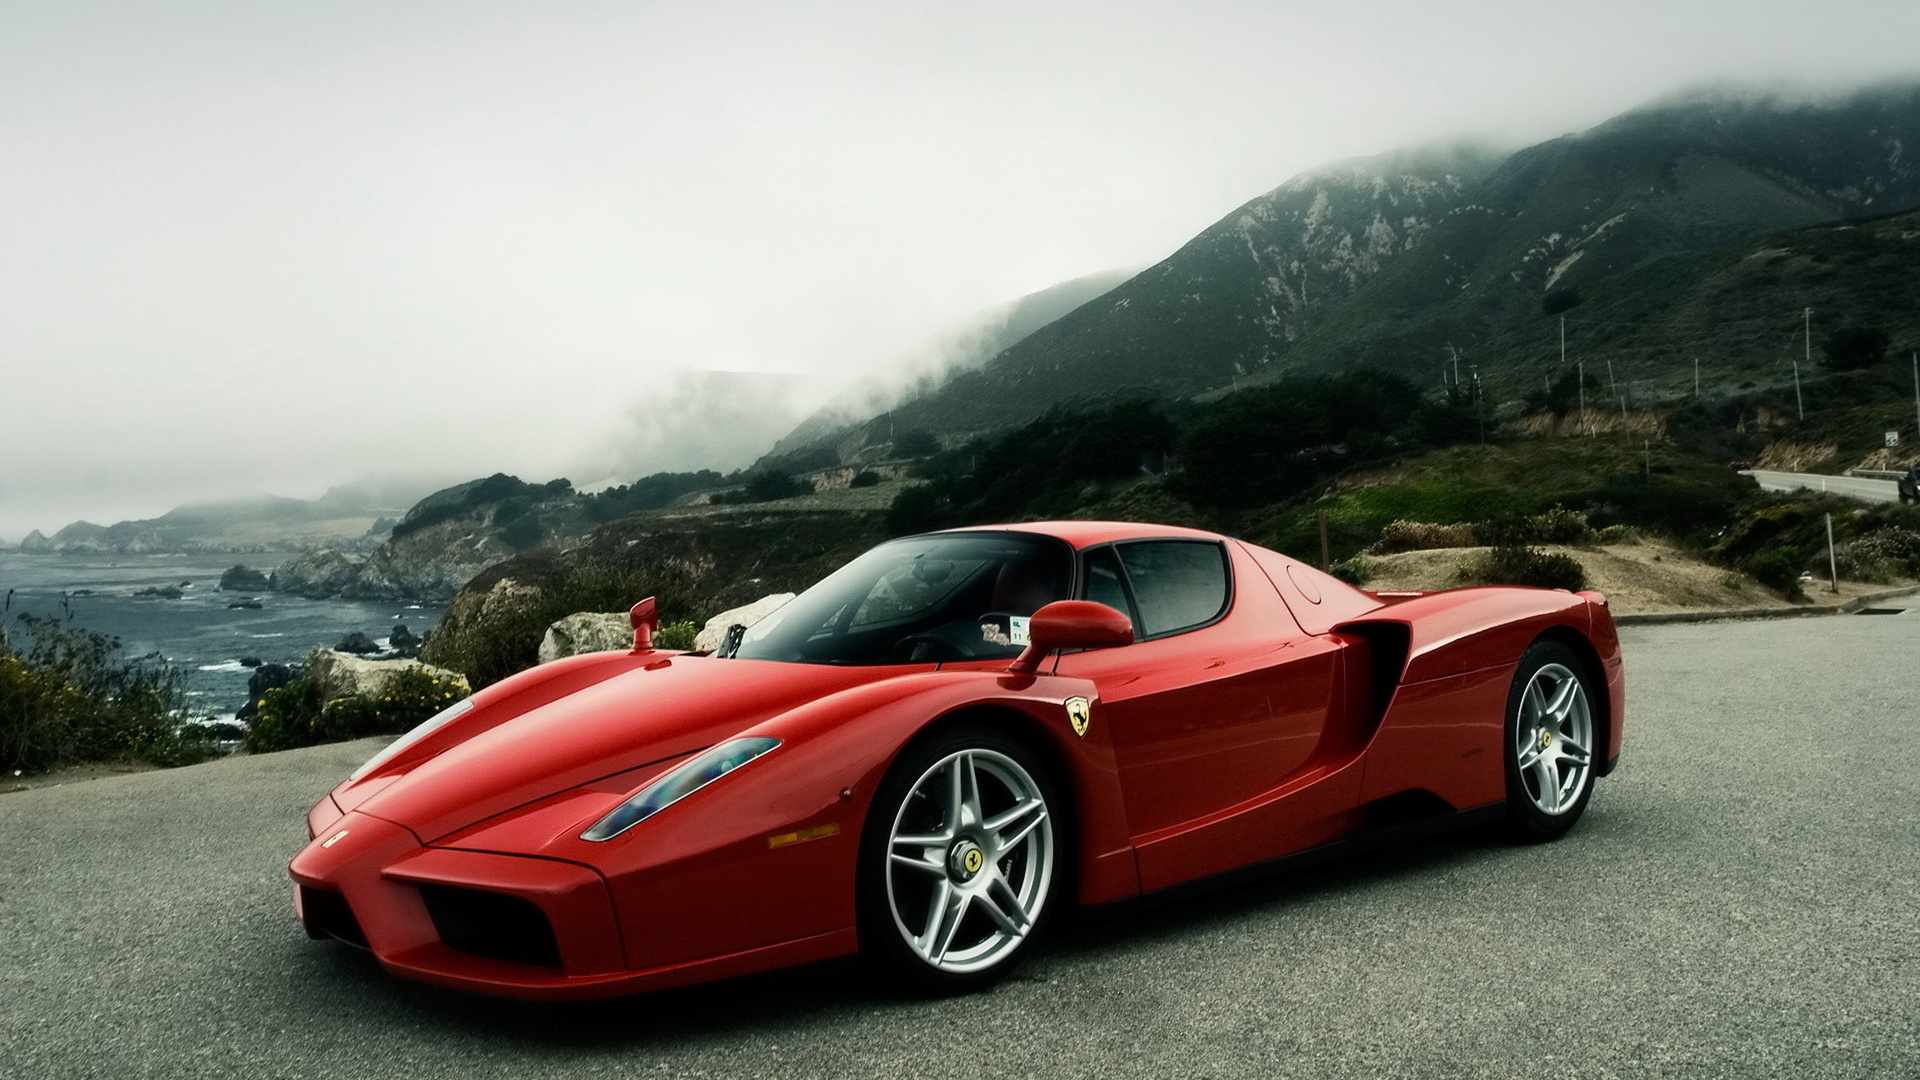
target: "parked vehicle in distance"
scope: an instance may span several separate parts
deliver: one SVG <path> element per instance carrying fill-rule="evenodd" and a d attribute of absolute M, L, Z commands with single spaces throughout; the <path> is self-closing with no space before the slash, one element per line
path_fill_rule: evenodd
<path fill-rule="evenodd" d="M 1501 586 L 1434 593 L 1365 593 L 1292 558 L 1210 532 L 1144 524 L 1069 521 L 962 529 L 894 540 L 870 550 L 710 654 L 653 649 L 653 602 L 634 607 L 635 647 L 550 662 L 482 690 L 386 747 L 311 809 L 309 845 L 291 862 L 298 915 L 310 934 L 364 946 L 393 974 L 481 992 L 533 998 L 593 997 L 672 986 L 863 952 L 909 982 L 939 990 L 969 990 L 1004 976 L 1048 924 L 1082 909 L 1199 882 L 1416 825 L 1503 819 L 1525 840 L 1553 840 L 1572 826 L 1621 752 L 1624 688 L 1619 641 L 1603 596 Z"/>

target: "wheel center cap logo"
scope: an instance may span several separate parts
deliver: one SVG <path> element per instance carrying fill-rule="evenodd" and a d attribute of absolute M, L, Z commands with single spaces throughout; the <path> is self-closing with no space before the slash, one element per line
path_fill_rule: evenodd
<path fill-rule="evenodd" d="M 1551 746 L 1553 739 L 1551 731 L 1543 729 L 1540 733 L 1538 742 L 1540 749 L 1546 749 Z"/>
<path fill-rule="evenodd" d="M 979 873 L 984 866 L 985 858 L 983 850 L 971 841 L 967 840 L 960 843 L 951 852 L 949 859 L 949 866 L 954 879 L 963 882 L 969 880 Z"/>

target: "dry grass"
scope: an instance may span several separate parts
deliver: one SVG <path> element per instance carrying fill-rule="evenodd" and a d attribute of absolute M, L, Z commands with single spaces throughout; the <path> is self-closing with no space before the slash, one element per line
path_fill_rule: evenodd
<path fill-rule="evenodd" d="M 1797 606 L 1752 580 L 1694 558 L 1662 541 L 1588 548 L 1538 544 L 1541 550 L 1567 554 L 1582 563 L 1590 588 L 1607 595 L 1616 614 L 1644 614 L 1689 611 L 1711 611 Z M 1455 548 L 1366 557 L 1370 575 L 1365 587 L 1370 590 L 1434 590 L 1460 587 L 1459 567 L 1487 548 Z M 1836 595 L 1824 579 L 1808 585 L 1807 594 L 1812 603 L 1834 603 L 1885 590 L 1887 585 L 1843 580 Z"/>

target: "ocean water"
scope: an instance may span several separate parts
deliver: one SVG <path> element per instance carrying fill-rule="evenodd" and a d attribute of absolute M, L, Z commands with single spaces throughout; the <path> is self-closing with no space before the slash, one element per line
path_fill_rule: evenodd
<path fill-rule="evenodd" d="M 350 632 L 359 631 L 382 644 L 397 624 L 419 636 L 436 623 L 445 605 L 426 603 L 304 599 L 275 593 L 222 592 L 217 586 L 221 572 L 238 563 L 266 572 L 289 556 L 283 553 L 199 556 L 169 555 L 31 555 L 0 552 L 0 598 L 12 589 L 11 608 L 4 616 L 10 633 L 22 612 L 71 620 L 74 625 L 120 638 L 125 657 L 157 653 L 181 669 L 194 714 L 230 718 L 246 701 L 249 670 L 241 661 L 249 657 L 272 663 L 298 663 L 311 649 L 335 645 Z M 134 596 L 144 588 L 181 587 L 181 600 Z M 257 598 L 261 609 L 229 609 L 228 603 Z"/>

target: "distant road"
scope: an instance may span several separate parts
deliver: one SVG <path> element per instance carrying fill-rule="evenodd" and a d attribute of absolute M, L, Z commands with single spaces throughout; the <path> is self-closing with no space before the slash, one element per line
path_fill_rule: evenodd
<path fill-rule="evenodd" d="M 1742 475 L 1752 475 L 1764 490 L 1785 491 L 1808 489 L 1869 501 L 1884 502 L 1898 502 L 1898 489 L 1896 481 L 1763 470 L 1745 470 Z"/>

